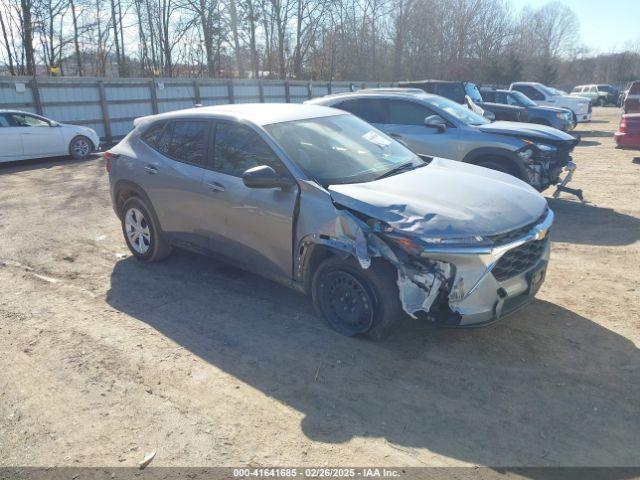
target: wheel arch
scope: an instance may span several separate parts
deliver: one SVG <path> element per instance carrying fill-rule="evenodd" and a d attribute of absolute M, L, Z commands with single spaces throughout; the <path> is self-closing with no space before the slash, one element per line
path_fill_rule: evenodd
<path fill-rule="evenodd" d="M 508 163 L 513 169 L 519 179 L 527 181 L 527 171 L 523 161 L 519 158 L 516 153 L 499 147 L 482 147 L 473 150 L 464 157 L 462 161 L 466 163 L 477 165 L 484 159 L 488 158 L 497 159 Z"/>
<path fill-rule="evenodd" d="M 118 180 L 113 188 L 113 206 L 118 218 L 122 218 L 123 213 L 122 208 L 127 200 L 132 197 L 138 197 L 142 199 L 152 214 L 158 226 L 160 226 L 160 222 L 150 199 L 143 188 L 135 182 L 128 180 Z"/>

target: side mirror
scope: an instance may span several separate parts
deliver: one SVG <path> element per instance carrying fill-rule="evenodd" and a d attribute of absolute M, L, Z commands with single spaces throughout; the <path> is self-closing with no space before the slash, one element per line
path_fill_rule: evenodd
<path fill-rule="evenodd" d="M 269 189 L 276 188 L 280 188 L 284 189 L 294 184 L 293 182 L 289 177 L 281 176 L 270 166 L 263 165 L 248 169 L 243 173 L 242 178 L 244 185 L 249 188 Z"/>
<path fill-rule="evenodd" d="M 485 110 L 483 113 L 483 117 L 491 122 L 495 121 L 496 118 L 494 113 L 490 111 Z"/>
<path fill-rule="evenodd" d="M 52 120 L 52 121 L 49 122 L 51 128 L 52 127 L 58 127 L 61 125 L 57 122 Z"/>
<path fill-rule="evenodd" d="M 432 115 L 424 118 L 424 125 L 428 128 L 436 128 L 440 132 L 446 131 L 447 127 L 446 123 L 444 119 L 438 115 Z"/>

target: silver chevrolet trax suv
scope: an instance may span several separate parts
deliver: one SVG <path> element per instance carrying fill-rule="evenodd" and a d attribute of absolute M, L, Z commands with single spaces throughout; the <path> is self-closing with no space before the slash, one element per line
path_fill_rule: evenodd
<path fill-rule="evenodd" d="M 211 254 L 310 294 L 317 310 L 336 331 L 346 335 L 369 334 L 378 338 L 404 315 L 450 326 L 484 325 L 513 312 L 531 300 L 544 280 L 550 247 L 547 234 L 554 218 L 544 198 L 527 184 L 509 175 L 477 166 L 436 158 L 427 162 L 369 124 L 346 112 L 322 106 L 283 104 L 245 104 L 190 109 L 141 118 L 127 137 L 105 154 L 114 210 L 120 219 L 126 244 L 137 259 L 147 262 L 163 259 L 176 247 Z"/>

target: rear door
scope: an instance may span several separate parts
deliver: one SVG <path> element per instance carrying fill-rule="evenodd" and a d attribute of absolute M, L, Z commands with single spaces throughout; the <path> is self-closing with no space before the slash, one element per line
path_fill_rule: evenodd
<path fill-rule="evenodd" d="M 283 175 L 290 175 L 273 150 L 256 130 L 240 123 L 228 121 L 217 121 L 215 127 L 211 169 L 204 173 L 202 182 L 207 193 L 207 199 L 201 224 L 208 234 L 210 249 L 264 275 L 291 278 L 292 266 L 293 217 L 298 191 L 297 186 L 286 189 L 257 189 L 247 188 L 242 181 L 242 174 L 249 168 L 264 165 L 270 166 Z"/>
<path fill-rule="evenodd" d="M 7 114 L 0 114 L 0 161 L 7 161 L 18 160 L 22 158 L 23 154 L 22 138 L 20 133 L 20 129 L 12 122 L 12 118 Z"/>
<path fill-rule="evenodd" d="M 204 213 L 204 204 L 209 198 L 203 188 L 202 179 L 206 168 L 211 125 L 211 121 L 200 119 L 181 119 L 151 126 L 143 135 L 142 140 L 146 145 L 137 176 L 152 203 L 164 232 L 171 236 L 176 243 L 198 249 L 207 249 L 208 243 L 202 224 L 202 217 Z"/>

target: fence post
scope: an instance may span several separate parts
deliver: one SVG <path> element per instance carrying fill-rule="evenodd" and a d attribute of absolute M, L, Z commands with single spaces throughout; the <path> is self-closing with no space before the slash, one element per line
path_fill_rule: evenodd
<path fill-rule="evenodd" d="M 329 81 L 327 86 L 328 92 L 328 94 L 332 94 L 332 83 L 333 82 Z"/>
<path fill-rule="evenodd" d="M 231 79 L 227 80 L 228 99 L 230 104 L 236 103 L 235 102 L 234 93 L 233 82 Z"/>
<path fill-rule="evenodd" d="M 259 98 L 261 103 L 264 103 L 264 88 L 262 80 L 258 80 Z"/>
<path fill-rule="evenodd" d="M 366 89 L 366 83 L 364 82 L 362 82 L 361 87 L 362 89 Z"/>
<path fill-rule="evenodd" d="M 355 91 L 354 90 L 354 84 L 352 83 L 350 83 L 349 86 L 351 92 Z"/>
<path fill-rule="evenodd" d="M 105 88 L 103 82 L 99 79 L 98 84 L 99 97 L 101 106 L 102 118 L 104 126 L 106 142 L 110 144 L 113 140 L 108 109 L 108 106 L 106 100 Z"/>
<path fill-rule="evenodd" d="M 285 81 L 284 85 L 285 89 L 285 99 L 286 103 L 290 103 L 290 88 L 289 81 Z"/>
<path fill-rule="evenodd" d="M 34 101 L 36 112 L 37 114 L 42 115 L 43 113 L 42 104 L 38 84 L 37 79 L 34 74 L 34 76 L 31 82 L 31 86 L 32 94 Z"/>
<path fill-rule="evenodd" d="M 309 81 L 307 85 L 308 99 L 312 99 L 313 98 L 312 89 L 312 83 L 310 82 Z"/>
<path fill-rule="evenodd" d="M 151 101 L 152 110 L 153 114 L 158 114 L 158 106 L 157 95 L 155 79 L 151 79 L 149 85 Z"/>
<path fill-rule="evenodd" d="M 199 83 L 197 79 L 194 79 L 193 83 L 194 97 L 194 104 L 201 104 L 201 99 L 200 88 Z"/>

